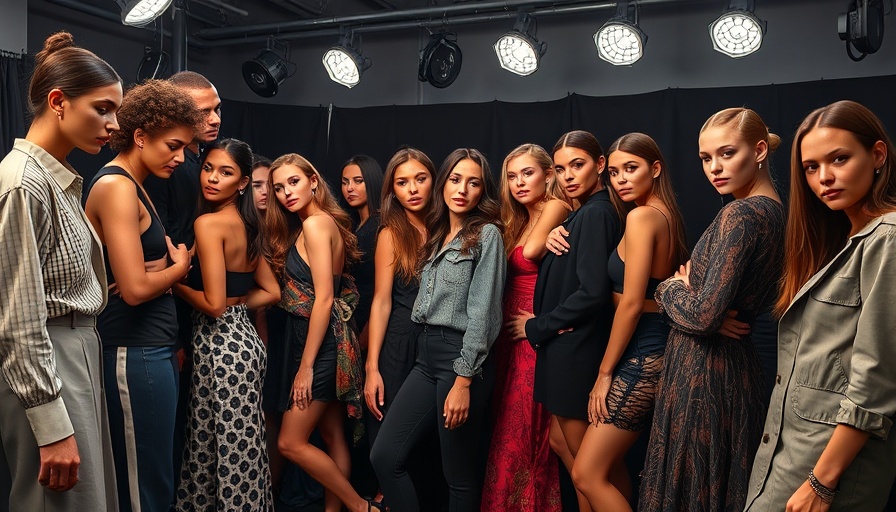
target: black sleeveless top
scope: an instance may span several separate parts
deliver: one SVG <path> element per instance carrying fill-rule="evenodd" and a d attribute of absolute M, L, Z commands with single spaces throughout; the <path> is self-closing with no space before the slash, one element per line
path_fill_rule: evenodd
<path fill-rule="evenodd" d="M 307 263 L 302 258 L 294 245 L 288 250 L 285 265 L 285 271 L 294 279 L 304 282 L 313 286 L 311 270 Z M 341 292 L 341 286 L 342 274 L 333 275 L 333 283 L 334 297 L 338 297 Z"/>
<path fill-rule="evenodd" d="M 416 278 L 406 282 L 400 274 L 396 273 L 393 278 L 392 293 L 392 299 L 393 309 L 400 307 L 412 310 L 418 293 L 419 283 Z"/>
<path fill-rule="evenodd" d="M 255 284 L 254 276 L 254 272 L 242 272 L 226 271 L 226 295 L 228 298 L 245 296 Z M 188 272 L 187 283 L 190 287 L 196 290 L 204 290 L 199 258 L 194 256 L 191 261 L 192 266 Z"/>
<path fill-rule="evenodd" d="M 618 248 L 613 251 L 608 260 L 607 267 L 608 276 L 611 282 L 614 293 L 623 293 L 624 287 L 625 264 L 618 254 Z M 664 280 L 649 277 L 648 284 L 645 293 L 645 299 L 653 300 L 658 286 Z M 670 236 L 670 244 L 672 240 L 671 226 L 666 215 L 659 209 L 652 205 L 648 205 L 661 213 L 666 220 Z"/>
<path fill-rule="evenodd" d="M 612 284 L 613 291 L 617 293 L 623 293 L 624 288 L 623 284 L 624 280 L 625 264 L 618 255 L 618 251 L 614 250 L 608 259 L 607 268 L 608 276 Z M 663 280 L 650 277 L 645 294 L 645 299 L 653 300 L 657 287 Z"/>
<path fill-rule="evenodd" d="M 135 306 L 128 305 L 119 294 L 110 294 L 107 306 L 97 318 L 97 328 L 104 346 L 166 346 L 174 344 L 177 332 L 177 321 L 173 295 L 165 293 Z M 88 190 L 88 194 L 97 181 L 106 175 L 122 175 L 134 182 L 138 198 L 150 214 L 151 225 L 139 236 L 144 255 L 144 261 L 153 261 L 165 257 L 168 253 L 164 227 L 155 210 L 133 178 L 122 168 L 115 166 L 107 166 L 100 170 L 93 179 Z M 108 258 L 108 251 L 104 251 L 104 257 L 107 279 L 110 284 L 116 282 Z"/>

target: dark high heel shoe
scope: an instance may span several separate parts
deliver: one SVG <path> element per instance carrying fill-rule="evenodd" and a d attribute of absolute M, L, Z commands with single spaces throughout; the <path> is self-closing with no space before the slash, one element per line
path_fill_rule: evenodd
<path fill-rule="evenodd" d="M 368 512 L 381 511 L 387 512 L 390 510 L 383 503 L 375 501 L 372 499 L 364 498 L 367 502 L 368 506 Z"/>

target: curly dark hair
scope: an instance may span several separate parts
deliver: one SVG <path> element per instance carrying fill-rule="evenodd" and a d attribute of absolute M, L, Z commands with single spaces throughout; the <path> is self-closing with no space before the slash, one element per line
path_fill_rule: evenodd
<path fill-rule="evenodd" d="M 175 127 L 187 127 L 193 130 L 194 135 L 204 122 L 204 117 L 190 96 L 177 86 L 166 80 L 148 80 L 143 83 L 132 87 L 125 94 L 120 108 L 117 113 L 120 129 L 111 134 L 110 146 L 114 151 L 123 152 L 129 150 L 134 144 L 134 133 L 139 128 L 152 138 Z"/>

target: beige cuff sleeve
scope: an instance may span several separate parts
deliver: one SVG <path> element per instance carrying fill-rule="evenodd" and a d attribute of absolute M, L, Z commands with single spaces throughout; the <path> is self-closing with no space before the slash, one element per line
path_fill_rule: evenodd
<path fill-rule="evenodd" d="M 38 445 L 43 446 L 62 440 L 74 434 L 74 430 L 62 397 L 60 397 L 50 402 L 30 408 L 25 411 Z"/>

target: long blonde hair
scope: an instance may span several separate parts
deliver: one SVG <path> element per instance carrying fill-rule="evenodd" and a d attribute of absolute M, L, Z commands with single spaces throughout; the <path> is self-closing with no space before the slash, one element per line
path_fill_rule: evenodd
<path fill-rule="evenodd" d="M 544 148 L 536 144 L 527 143 L 519 146 L 510 152 L 503 161 L 501 175 L 501 212 L 504 225 L 503 239 L 506 253 L 509 255 L 518 242 L 530 221 L 528 209 L 514 198 L 510 190 L 510 183 L 507 177 L 507 167 L 512 160 L 523 155 L 530 155 L 549 178 L 542 201 L 546 202 L 553 199 L 558 199 L 568 202 L 566 195 L 553 169 L 553 160 Z"/>
<path fill-rule="evenodd" d="M 343 241 L 346 267 L 358 261 L 361 255 L 357 245 L 357 239 L 352 230 L 351 217 L 338 204 L 329 187 L 315 167 L 306 158 L 294 153 L 289 153 L 278 158 L 271 164 L 268 179 L 268 189 L 273 191 L 273 181 L 274 171 L 285 165 L 295 165 L 308 178 L 315 176 L 318 184 L 312 199 L 317 206 L 334 218 Z M 264 219 L 265 235 L 264 256 L 278 277 L 283 277 L 287 252 L 295 242 L 302 228 L 293 229 L 294 222 L 289 221 L 296 215 L 288 211 L 278 200 L 269 203 Z"/>

